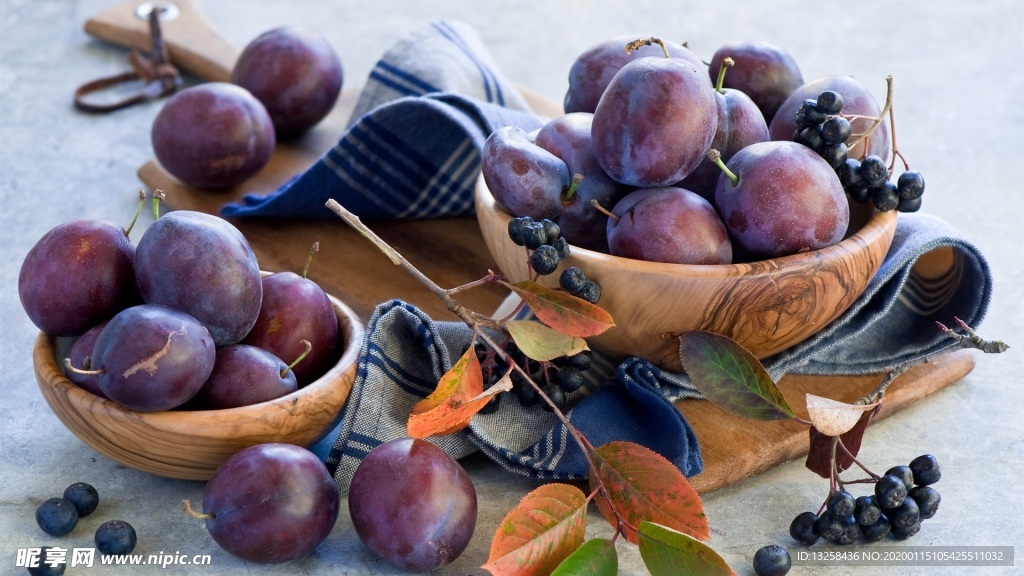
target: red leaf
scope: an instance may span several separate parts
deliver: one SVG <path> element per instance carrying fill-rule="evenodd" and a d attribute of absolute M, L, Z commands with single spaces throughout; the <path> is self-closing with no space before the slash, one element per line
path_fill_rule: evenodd
<path fill-rule="evenodd" d="M 612 526 L 618 526 L 615 510 L 633 527 L 624 527 L 624 535 L 630 542 L 637 543 L 639 539 L 634 528 L 645 520 L 677 530 L 698 539 L 709 538 L 709 529 L 700 498 L 683 474 L 663 456 L 647 448 L 634 443 L 617 441 L 596 448 L 597 461 L 597 473 L 609 494 L 609 499 L 597 497 L 597 507 Z M 596 489 L 596 482 L 591 477 L 591 487 Z"/>
<path fill-rule="evenodd" d="M 472 417 L 486 405 L 492 395 L 508 389 L 508 387 L 493 386 L 484 394 L 482 370 L 473 345 L 472 344 L 458 361 L 441 379 L 433 392 L 414 406 L 407 424 L 407 431 L 410 437 L 423 438 L 434 435 L 446 435 L 462 429 L 468 426 Z"/>
<path fill-rule="evenodd" d="M 853 458 L 858 454 L 864 434 L 872 416 L 876 414 L 882 405 L 878 404 L 872 410 L 866 411 L 861 415 L 854 427 L 839 437 L 846 449 L 836 446 L 836 462 L 837 472 L 845 471 L 853 465 Z M 832 441 L 834 436 L 825 435 L 812 426 L 809 430 L 809 449 L 805 465 L 808 469 L 824 478 L 829 478 L 831 474 Z"/>
<path fill-rule="evenodd" d="M 566 335 L 584 338 L 599 335 L 615 325 L 610 315 L 603 309 L 587 301 L 562 291 L 549 288 L 532 281 L 524 281 L 513 284 L 503 283 L 521 297 L 540 321 Z"/>
<path fill-rule="evenodd" d="M 515 509 L 509 512 L 496 530 L 487 563 L 482 567 L 495 576 L 546 576 L 583 543 L 586 524 L 587 498 L 580 489 L 571 485 L 554 483 L 541 486 L 524 497 Z"/>

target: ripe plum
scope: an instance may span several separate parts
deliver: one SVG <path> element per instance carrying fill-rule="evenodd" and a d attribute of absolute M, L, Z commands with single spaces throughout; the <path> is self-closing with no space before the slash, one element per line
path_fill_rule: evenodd
<path fill-rule="evenodd" d="M 136 251 L 136 278 L 145 303 L 168 305 L 190 314 L 208 328 L 216 344 L 222 346 L 240 342 L 255 324 L 262 302 L 262 283 L 256 258 L 248 242 L 238 229 L 223 218 L 195 211 L 180 210 L 167 213 L 151 224 L 139 241 Z"/>
<path fill-rule="evenodd" d="M 593 199 L 603 206 L 613 206 L 629 189 L 609 177 L 600 166 L 594 156 L 591 138 L 592 113 L 576 112 L 556 117 L 544 125 L 536 135 L 536 144 L 563 160 L 567 165 L 571 174 L 582 176 L 582 180 L 571 191 L 561 194 L 561 214 L 555 219 L 561 234 L 570 244 L 592 250 L 607 253 L 606 216 L 592 205 Z"/>
<path fill-rule="evenodd" d="M 19 270 L 18 289 L 21 303 L 31 321 L 41 330 L 51 336 L 78 336 L 124 309 L 141 301 L 134 279 L 135 249 L 123 228 L 111 222 L 92 219 L 80 219 L 59 224 L 44 234 L 28 252 Z"/>
<path fill-rule="evenodd" d="M 231 408 L 250 405 L 278 398 L 298 390 L 295 374 L 284 361 L 266 350 L 246 344 L 234 344 L 218 348 L 212 372 L 202 387 L 184 408 L 202 410 Z"/>
<path fill-rule="evenodd" d="M 232 70 L 231 81 L 246 89 L 264 105 L 271 118 L 277 138 L 282 140 L 296 137 L 314 126 L 330 112 L 338 98 L 343 82 L 343 70 L 336 53 L 326 39 L 313 31 L 286 25 L 263 33 L 249 43 L 242 51 Z"/>
<path fill-rule="evenodd" d="M 626 51 L 626 45 L 646 36 L 640 35 L 614 37 L 594 45 L 579 55 L 570 67 L 568 79 L 569 85 L 564 101 L 564 109 L 566 113 L 579 112 L 593 113 L 603 93 L 613 77 L 625 64 L 641 57 L 658 57 L 663 56 L 661 48 L 652 44 L 643 46 L 631 51 Z M 670 57 L 687 60 L 702 70 L 704 65 L 699 56 L 687 47 L 673 42 L 664 42 Z"/>
<path fill-rule="evenodd" d="M 684 264 L 727 264 L 732 262 L 732 248 L 727 230 L 712 205 L 694 192 L 676 187 L 639 189 L 631 192 L 616 204 L 612 212 L 617 218 L 608 218 L 607 231 L 610 253 L 617 256 L 649 261 Z"/>
<path fill-rule="evenodd" d="M 203 508 L 206 526 L 215 542 L 226 551 L 242 559 L 262 563 L 282 563 L 298 558 L 310 552 L 328 536 L 338 519 L 340 498 L 337 484 L 319 458 L 307 449 L 290 444 L 266 443 L 243 449 L 224 462 L 207 484 L 203 493 Z"/>
<path fill-rule="evenodd" d="M 717 128 L 718 110 L 715 93 L 704 72 L 688 61 L 678 58 L 647 57 L 634 60 L 622 67 L 612 79 L 599 102 L 593 118 L 592 135 L 594 153 L 601 166 L 611 178 L 624 184 L 640 187 L 654 187 L 671 185 L 681 180 L 699 164 L 710 147 Z"/>
<path fill-rule="evenodd" d="M 276 138 L 272 121 L 264 105 L 245 89 L 226 82 L 211 82 L 194 86 L 178 92 L 167 101 L 154 120 L 151 130 L 151 140 L 156 158 L 168 172 L 186 184 L 204 190 L 224 190 L 239 184 L 254 175 L 268 163 L 274 148 Z"/>
<path fill-rule="evenodd" d="M 324 374 L 336 360 L 343 346 L 339 339 L 337 316 L 329 299 L 321 287 L 311 280 L 289 271 L 281 271 L 262 278 L 263 300 L 256 322 L 242 342 L 267 350 L 286 362 L 291 363 L 306 351 L 302 339 L 311 343 L 312 349 L 293 369 L 298 386 L 304 386 Z"/>
<path fill-rule="evenodd" d="M 80 387 L 100 397 L 106 397 L 99 387 L 99 375 L 91 372 L 92 366 L 92 353 L 96 338 L 109 321 L 104 321 L 89 329 L 75 341 L 68 353 L 68 360 L 72 367 L 81 370 L 64 369 L 65 376 L 71 381 Z"/>
<path fill-rule="evenodd" d="M 803 76 L 795 59 L 781 47 L 767 42 L 738 42 L 726 43 L 715 52 L 709 64 L 709 73 L 713 81 L 725 57 L 731 58 L 736 63 L 725 79 L 724 87 L 736 89 L 746 93 L 761 111 L 766 123 L 770 123 L 784 101 L 799 87 L 804 83 Z"/>
<path fill-rule="evenodd" d="M 571 185 L 571 176 L 565 162 L 533 142 L 524 130 L 515 126 L 506 126 L 493 131 L 482 147 L 481 168 L 485 183 L 500 207 L 514 217 L 528 216 L 536 220 L 555 218 L 561 211 L 561 193 Z"/>
<path fill-rule="evenodd" d="M 424 440 L 401 438 L 386 442 L 373 449 L 361 462 L 352 479 L 348 499 L 352 522 L 361 541 L 376 554 L 391 563 L 408 570 L 427 571 L 446 565 L 459 556 L 467 546 L 475 528 L 477 513 L 477 498 L 471 479 L 458 463 L 438 447 Z"/>
<path fill-rule="evenodd" d="M 834 171 L 826 161 L 806 146 L 788 141 L 770 141 L 750 145 L 737 152 L 726 166 L 732 174 L 724 173 L 718 183 L 715 199 L 718 210 L 733 239 L 746 251 L 757 256 L 774 257 L 818 249 L 838 242 L 845 234 L 849 221 L 849 204 L 845 193 Z"/>
<path fill-rule="evenodd" d="M 182 404 L 194 396 L 209 376 L 213 368 L 216 354 L 213 341 L 207 329 L 189 315 L 166 306 L 143 304 L 126 309 L 111 319 L 97 337 L 92 354 L 92 369 L 104 371 L 99 375 L 99 386 L 106 397 L 130 409 L 146 412 L 169 410 Z"/>

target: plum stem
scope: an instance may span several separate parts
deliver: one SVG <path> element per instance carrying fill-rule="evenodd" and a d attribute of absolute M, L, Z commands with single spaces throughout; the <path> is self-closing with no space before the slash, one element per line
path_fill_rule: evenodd
<path fill-rule="evenodd" d="M 308 273 L 313 257 L 319 250 L 319 241 L 315 241 L 312 245 L 309 251 L 303 270 L 302 276 L 305 280 L 308 277 Z"/>
<path fill-rule="evenodd" d="M 670 58 L 670 54 L 666 45 L 661 39 L 655 37 L 651 37 L 646 39 L 640 39 L 627 43 L 626 48 L 626 53 L 629 54 L 644 46 L 649 46 L 657 43 L 661 48 L 665 57 L 666 58 Z"/>
<path fill-rule="evenodd" d="M 197 519 L 215 519 L 215 514 L 208 514 L 195 512 L 192 508 L 189 499 L 182 500 L 182 510 L 191 517 Z"/>
<path fill-rule="evenodd" d="M 727 70 L 735 65 L 735 61 L 730 57 L 725 57 L 720 66 L 716 82 L 715 89 L 717 92 L 722 93 L 724 86 L 724 80 Z"/>
<path fill-rule="evenodd" d="M 159 205 L 162 200 L 166 198 L 166 195 L 162 189 L 154 189 L 152 196 L 152 209 L 153 219 L 156 220 L 159 218 Z"/>
<path fill-rule="evenodd" d="M 312 344 L 307 340 L 304 339 L 300 341 L 305 347 L 304 351 L 290 364 L 285 367 L 280 373 L 280 375 L 282 378 L 286 376 L 289 371 L 291 370 L 300 362 L 310 353 L 312 348 Z"/>
<path fill-rule="evenodd" d="M 604 214 L 608 217 L 613 219 L 618 222 L 621 218 L 608 210 L 599 203 L 596 199 L 592 199 L 591 204 L 599 211 Z"/>
<path fill-rule="evenodd" d="M 562 195 L 562 202 L 567 204 L 571 202 L 584 178 L 582 174 L 577 173 L 573 175 L 572 181 L 569 187 Z"/>
<path fill-rule="evenodd" d="M 732 182 L 734 186 L 739 184 L 739 177 L 728 168 L 726 164 L 722 160 L 720 152 L 715 149 L 710 149 L 707 154 L 708 159 L 719 167 L 723 172 Z"/>
<path fill-rule="evenodd" d="M 140 190 L 138 194 L 139 200 L 132 218 L 125 230 L 125 236 L 128 237 L 131 231 L 136 223 L 139 216 L 140 216 L 141 212 L 146 196 L 145 190 Z"/>
<path fill-rule="evenodd" d="M 64 358 L 64 367 L 71 372 L 81 375 L 100 375 L 105 373 L 107 371 L 104 369 L 86 369 L 74 367 L 71 362 L 71 358 Z"/>

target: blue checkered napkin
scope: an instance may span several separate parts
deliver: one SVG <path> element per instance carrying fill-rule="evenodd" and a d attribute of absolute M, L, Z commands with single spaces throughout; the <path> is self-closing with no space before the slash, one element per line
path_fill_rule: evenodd
<path fill-rule="evenodd" d="M 474 29 L 460 22 L 439 21 L 417 30 L 391 48 L 374 68 L 358 100 L 348 127 L 337 143 L 311 167 L 268 195 L 247 194 L 240 203 L 223 206 L 221 215 L 228 218 L 253 216 L 337 218 L 324 204 L 332 197 L 361 218 L 431 218 L 470 214 L 473 210 L 473 185 L 480 166 L 480 150 L 486 137 L 499 126 L 516 125 L 530 132 L 542 124 L 513 85 L 495 67 Z"/>
<path fill-rule="evenodd" d="M 435 322 L 411 304 L 395 300 L 379 305 L 368 324 L 353 388 L 342 414 L 342 421 L 326 461 L 342 490 L 346 490 L 359 463 L 369 450 L 388 440 L 407 436 L 406 424 L 413 405 L 434 390 L 440 377 L 450 368 L 471 342 L 471 332 L 463 323 Z M 594 446 L 613 440 L 629 440 L 646 446 L 665 456 L 689 477 L 700 472 L 703 465 L 696 437 L 670 399 L 692 394 L 686 390 L 677 390 L 671 377 L 665 379 L 655 366 L 634 358 L 617 367 L 595 354 L 595 365 L 585 373 L 586 385 L 568 398 L 573 406 L 566 415 Z M 457 459 L 480 450 L 504 468 L 516 473 L 539 479 L 578 479 L 587 477 L 586 461 L 564 427 L 554 416 L 536 405 L 525 409 L 512 394 L 503 394 L 498 412 L 476 415 L 468 429 L 451 435 L 429 438 Z"/>

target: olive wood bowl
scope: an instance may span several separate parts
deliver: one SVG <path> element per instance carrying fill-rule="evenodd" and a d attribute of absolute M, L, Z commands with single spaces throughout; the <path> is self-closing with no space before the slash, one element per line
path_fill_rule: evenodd
<path fill-rule="evenodd" d="M 147 413 L 131 410 L 80 388 L 65 377 L 61 361 L 73 342 L 71 338 L 53 338 L 43 333 L 38 335 L 33 352 L 33 360 L 37 382 L 47 403 L 63 424 L 83 442 L 121 464 L 163 477 L 191 480 L 208 480 L 223 461 L 242 449 L 255 444 L 279 442 L 311 447 L 337 425 L 355 377 L 364 328 L 356 314 L 336 297 L 329 296 L 339 321 L 339 335 L 344 345 L 338 361 L 324 375 L 293 393 L 271 401 L 230 409 L 195 411 L 176 410 Z"/>
<path fill-rule="evenodd" d="M 807 339 L 842 314 L 866 288 L 888 252 L 896 227 L 896 211 L 879 212 L 867 206 L 851 203 L 851 224 L 844 240 L 823 249 L 760 261 L 725 265 L 686 265 L 649 262 L 613 256 L 572 246 L 568 257 L 553 274 L 538 278 L 540 283 L 557 288 L 559 275 L 566 267 L 577 266 L 603 288 L 598 304 L 609 313 L 617 326 L 587 341 L 591 348 L 616 358 L 638 356 L 671 371 L 681 371 L 677 336 L 691 330 L 707 330 L 733 338 L 761 360 Z M 506 230 L 511 216 L 499 208 L 481 176 L 477 180 L 475 192 L 476 215 L 486 244 L 500 271 L 512 282 L 526 280 L 530 273 L 525 248 L 512 243 Z"/>

